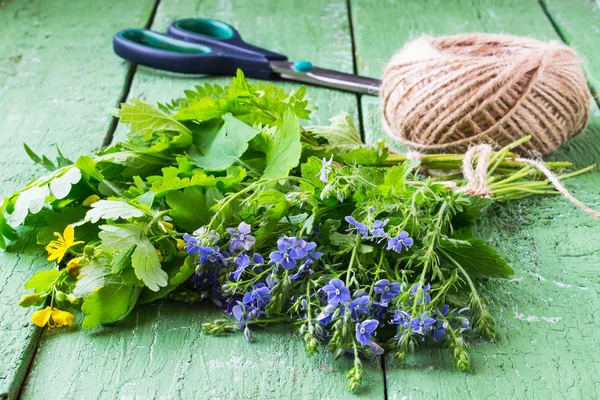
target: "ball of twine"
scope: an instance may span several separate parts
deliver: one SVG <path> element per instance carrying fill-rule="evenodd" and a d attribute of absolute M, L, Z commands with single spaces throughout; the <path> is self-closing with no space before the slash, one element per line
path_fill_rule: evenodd
<path fill-rule="evenodd" d="M 420 151 L 465 151 L 472 145 L 487 143 L 497 146 L 504 146 L 527 135 L 533 136 L 518 151 L 533 150 L 543 155 L 552 152 L 569 139 L 583 131 L 588 121 L 590 96 L 585 76 L 576 53 L 570 47 L 554 42 L 548 43 L 517 36 L 475 33 L 440 37 L 422 37 L 408 43 L 391 59 L 384 72 L 381 89 L 383 120 L 386 131 L 393 139 Z"/>

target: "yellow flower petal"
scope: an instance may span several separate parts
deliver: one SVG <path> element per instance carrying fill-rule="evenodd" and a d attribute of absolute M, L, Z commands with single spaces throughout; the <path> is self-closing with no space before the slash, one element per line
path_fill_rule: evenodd
<path fill-rule="evenodd" d="M 64 237 L 64 241 L 68 244 L 72 243 L 74 240 L 74 230 L 73 226 L 69 225 L 67 225 L 63 233 Z"/>
<path fill-rule="evenodd" d="M 177 248 L 181 250 L 182 249 L 184 248 L 186 244 L 184 240 L 180 239 L 178 239 L 176 240 Z"/>
<path fill-rule="evenodd" d="M 86 198 L 82 203 L 82 204 L 84 207 L 88 207 L 92 205 L 94 203 L 100 200 L 99 196 L 95 194 Z"/>
<path fill-rule="evenodd" d="M 71 313 L 54 308 L 52 311 L 51 316 L 52 321 L 50 322 L 51 327 L 57 327 L 68 326 L 73 324 L 75 320 L 74 316 Z"/>
<path fill-rule="evenodd" d="M 163 262 L 164 260 L 164 258 L 161 252 L 157 249 L 155 250 L 159 260 L 159 262 Z"/>
<path fill-rule="evenodd" d="M 48 323 L 52 313 L 52 311 L 51 307 L 47 306 L 47 307 L 34 313 L 31 318 L 32 322 L 38 326 L 43 327 Z"/>

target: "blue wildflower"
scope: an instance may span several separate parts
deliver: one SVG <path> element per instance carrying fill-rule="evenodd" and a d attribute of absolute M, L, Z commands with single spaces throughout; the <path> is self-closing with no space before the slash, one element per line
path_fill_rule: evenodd
<path fill-rule="evenodd" d="M 369 237 L 367 232 L 368 228 L 366 225 L 356 221 L 352 216 L 346 216 L 345 219 L 351 226 L 348 230 L 348 231 L 353 232 L 355 231 L 361 234 L 364 238 L 368 238 Z"/>
<path fill-rule="evenodd" d="M 364 315 L 369 314 L 369 309 L 368 305 L 370 300 L 368 295 L 364 295 L 359 297 L 358 297 L 353 300 L 349 303 L 348 308 L 350 311 L 352 319 L 356 320 L 360 318 L 360 316 L 364 314 Z"/>
<path fill-rule="evenodd" d="M 216 284 L 218 279 L 216 274 L 211 272 L 206 273 L 202 271 L 201 273 L 197 273 L 192 276 L 191 280 L 200 290 L 205 289 L 210 289 Z"/>
<path fill-rule="evenodd" d="M 422 315 L 420 319 L 419 317 L 414 318 L 410 321 L 408 326 L 412 328 L 412 332 L 423 335 L 429 331 L 436 322 L 434 318 L 429 317 L 429 312 L 425 311 Z"/>
<path fill-rule="evenodd" d="M 334 311 L 337 307 L 337 305 L 328 304 L 328 305 L 324 307 L 320 313 L 316 318 L 316 319 L 319 323 L 323 325 L 327 325 L 332 320 Z"/>
<path fill-rule="evenodd" d="M 382 279 L 375 283 L 374 288 L 374 292 L 381 295 L 381 302 L 385 304 L 389 303 L 392 299 L 399 295 L 401 290 L 401 286 L 399 282 L 390 283 L 390 281 L 386 279 Z"/>
<path fill-rule="evenodd" d="M 375 320 L 366 320 L 361 323 L 356 323 L 356 338 L 360 344 L 364 346 L 368 344 L 371 340 L 371 334 L 375 331 L 379 324 L 379 321 Z"/>
<path fill-rule="evenodd" d="M 329 281 L 323 288 L 323 291 L 327 293 L 328 297 L 327 301 L 330 305 L 335 306 L 341 303 L 346 303 L 350 298 L 350 293 L 349 289 L 345 287 L 344 282 L 339 279 L 335 278 Z"/>
<path fill-rule="evenodd" d="M 387 250 L 393 250 L 398 253 L 402 252 L 403 246 L 407 251 L 410 246 L 412 246 L 414 242 L 412 238 L 410 238 L 408 232 L 402 230 L 396 237 L 388 238 Z"/>
<path fill-rule="evenodd" d="M 199 251 L 201 256 L 199 261 L 204 265 L 207 263 L 217 264 L 220 263 L 224 264 L 224 259 L 223 255 L 219 251 L 219 247 L 215 246 L 214 248 L 208 247 L 200 247 Z"/>
<path fill-rule="evenodd" d="M 254 320 L 259 319 L 262 314 L 261 310 L 255 307 L 251 306 L 238 302 L 239 303 L 232 308 L 232 314 L 238 322 L 248 322 Z M 246 324 L 240 324 L 238 328 L 243 329 L 246 327 Z"/>
<path fill-rule="evenodd" d="M 422 287 L 422 293 L 421 298 L 418 299 L 417 304 L 422 304 L 424 298 L 424 303 L 427 304 L 431 302 L 431 295 L 427 292 L 429 292 L 431 288 L 431 284 L 428 284 Z M 416 296 L 419 286 L 419 284 L 415 284 L 412 288 L 410 293 L 414 296 Z"/>
<path fill-rule="evenodd" d="M 305 248 L 308 257 L 313 260 L 317 260 L 323 256 L 323 252 L 314 251 L 312 251 L 316 249 L 317 245 L 315 242 L 308 242 Z"/>
<path fill-rule="evenodd" d="M 254 253 L 252 257 L 252 261 L 256 264 L 264 264 L 264 258 L 258 253 Z"/>
<path fill-rule="evenodd" d="M 281 265 L 284 269 L 289 270 L 296 266 L 296 261 L 299 257 L 297 252 L 293 249 L 289 243 L 285 242 L 278 243 L 278 251 L 274 251 L 270 253 L 270 263 L 274 263 L 277 265 Z"/>
<path fill-rule="evenodd" d="M 320 172 L 315 176 L 320 176 L 320 181 L 324 183 L 328 183 L 328 176 L 332 171 L 331 165 L 333 160 L 333 156 L 332 154 L 329 160 L 328 160 L 324 157 L 322 160 L 322 164 Z"/>
<path fill-rule="evenodd" d="M 314 262 L 310 259 L 307 259 L 298 269 L 298 271 L 294 274 L 290 276 L 290 280 L 294 280 L 297 279 L 305 274 L 313 274 L 314 272 L 313 270 L 308 267 Z"/>
<path fill-rule="evenodd" d="M 403 327 L 407 327 L 410 321 L 410 314 L 404 311 L 400 310 L 396 310 L 390 322 L 392 324 L 399 325 Z"/>
<path fill-rule="evenodd" d="M 386 234 L 384 229 L 385 225 L 390 221 L 387 218 L 385 221 L 377 220 L 375 220 L 372 228 L 370 229 L 372 237 L 386 238 Z"/>
<path fill-rule="evenodd" d="M 234 281 L 238 281 L 239 280 L 241 275 L 244 271 L 249 265 L 250 263 L 250 259 L 248 255 L 246 254 L 240 254 L 234 259 L 234 263 L 237 264 L 237 269 L 233 272 L 231 274 Z"/>
<path fill-rule="evenodd" d="M 196 237 L 192 236 L 187 233 L 184 233 L 183 239 L 185 243 L 186 243 L 184 247 L 188 254 L 192 255 L 194 254 L 198 254 L 203 247 L 202 245 Z"/>
<path fill-rule="evenodd" d="M 233 228 L 226 228 L 227 232 L 231 234 L 231 237 L 229 245 L 229 250 L 233 252 L 234 251 L 243 249 L 249 251 L 256 241 L 254 236 L 250 235 L 251 231 L 251 226 L 242 221 L 239 225 L 237 229 Z"/>
<path fill-rule="evenodd" d="M 272 296 L 270 296 L 270 288 L 264 284 L 260 283 L 255 286 L 253 290 L 244 294 L 242 301 L 245 304 L 253 306 L 257 308 L 261 308 L 267 304 L 271 300 Z"/>

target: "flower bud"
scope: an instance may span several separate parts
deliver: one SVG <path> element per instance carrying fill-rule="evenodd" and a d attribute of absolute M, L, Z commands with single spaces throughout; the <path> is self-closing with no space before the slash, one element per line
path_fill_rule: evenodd
<path fill-rule="evenodd" d="M 93 256 L 95 251 L 95 247 L 87 245 L 84 248 L 84 253 L 89 256 Z"/>
<path fill-rule="evenodd" d="M 61 302 L 66 300 L 67 298 L 66 294 L 65 293 L 61 291 L 57 291 L 56 294 L 56 299 Z"/>
<path fill-rule="evenodd" d="M 185 245 L 186 245 L 185 241 L 181 239 L 177 239 L 176 241 L 177 249 L 181 249 L 180 250 L 184 249 Z"/>
<path fill-rule="evenodd" d="M 67 300 L 72 304 L 76 304 L 79 300 L 75 295 L 71 293 L 66 296 Z"/>
<path fill-rule="evenodd" d="M 22 296 L 19 302 L 19 305 L 23 307 L 29 307 L 33 305 L 37 302 L 40 297 L 38 294 L 32 293 L 34 294 L 27 294 Z"/>
<path fill-rule="evenodd" d="M 95 194 L 86 198 L 82 203 L 83 206 L 85 207 L 89 207 L 94 203 L 95 203 L 100 200 L 99 196 Z"/>

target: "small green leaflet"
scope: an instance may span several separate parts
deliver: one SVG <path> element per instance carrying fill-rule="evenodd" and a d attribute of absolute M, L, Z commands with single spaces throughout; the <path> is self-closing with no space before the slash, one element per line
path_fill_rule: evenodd
<path fill-rule="evenodd" d="M 101 219 L 110 219 L 115 220 L 121 218 L 121 219 L 138 218 L 144 216 L 145 214 L 142 210 L 122 200 L 99 200 L 91 205 L 91 209 L 86 213 L 86 220 L 96 224 Z"/>
<path fill-rule="evenodd" d="M 145 225 L 124 224 L 126 225 L 104 225 L 100 226 L 101 231 L 99 235 L 102 240 L 103 249 L 112 253 L 127 251 L 133 246 L 136 246 L 131 256 L 132 266 L 135 272 L 136 277 L 142 280 L 150 290 L 157 291 L 159 287 L 167 285 L 167 273 L 161 269 L 161 265 L 155 248 L 149 240 L 144 234 Z"/>
<path fill-rule="evenodd" d="M 56 280 L 60 273 L 57 269 L 50 269 L 39 272 L 32 277 L 25 283 L 24 288 L 27 290 L 33 290 L 38 294 L 43 292 L 49 288 L 54 282 Z"/>
<path fill-rule="evenodd" d="M 328 121 L 332 122 L 330 126 L 310 126 L 305 128 L 316 136 L 327 140 L 331 146 L 352 146 L 361 145 L 362 141 L 357 129 L 351 116 L 347 112 L 343 112 L 333 117 Z"/>
<path fill-rule="evenodd" d="M 248 142 L 257 135 L 260 131 L 242 122 L 230 114 L 223 115 L 224 123 L 213 141 L 207 146 L 198 149 L 199 154 L 191 155 L 192 160 L 197 166 L 211 170 L 223 170 L 232 165 L 241 157 L 248 147 Z"/>
<path fill-rule="evenodd" d="M 300 137 L 300 128 L 297 117 L 289 110 L 284 113 L 281 123 L 274 135 L 269 137 L 268 146 L 266 150 L 266 161 L 267 165 L 262 178 L 276 178 L 288 176 L 290 170 L 299 164 L 302 148 Z"/>
<path fill-rule="evenodd" d="M 166 200 L 171 209 L 169 215 L 177 224 L 187 231 L 192 232 L 208 222 L 211 215 L 210 208 L 206 203 L 206 199 L 201 188 L 197 187 L 189 187 L 182 191 L 174 191 L 167 193 Z"/>
<path fill-rule="evenodd" d="M 466 272 L 473 278 L 491 277 L 500 278 L 506 278 L 512 276 L 514 272 L 508 263 L 492 248 L 486 244 L 483 240 L 475 238 L 466 239 L 467 243 L 446 240 L 442 240 L 439 245 L 441 249 L 465 269 Z"/>
<path fill-rule="evenodd" d="M 98 325 L 113 322 L 125 315 L 132 309 L 140 293 L 140 289 L 129 285 L 117 284 L 109 284 L 94 291 L 85 298 L 81 308 L 84 313 L 87 314 L 82 323 L 83 329 L 90 329 Z"/>
<path fill-rule="evenodd" d="M 130 125 L 132 130 L 141 134 L 147 138 L 155 132 L 162 131 L 173 131 L 178 132 L 183 135 L 189 135 L 192 133 L 183 125 L 164 112 L 141 100 L 133 98 L 130 103 L 122 103 L 121 108 L 116 111 L 116 115 L 120 118 L 120 122 Z"/>

